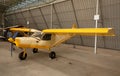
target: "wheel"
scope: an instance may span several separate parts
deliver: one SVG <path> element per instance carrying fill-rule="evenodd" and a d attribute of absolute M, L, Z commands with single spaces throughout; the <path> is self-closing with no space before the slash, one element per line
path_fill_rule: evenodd
<path fill-rule="evenodd" d="M 38 49 L 34 48 L 33 51 L 33 53 L 38 53 Z"/>
<path fill-rule="evenodd" d="M 19 55 L 19 59 L 21 60 L 25 60 L 27 58 L 27 54 L 26 52 L 24 57 L 23 54 L 24 56 L 24 52 L 21 52 Z"/>
<path fill-rule="evenodd" d="M 49 57 L 52 59 L 56 58 L 56 53 L 52 51 L 52 52 L 49 53 Z"/>

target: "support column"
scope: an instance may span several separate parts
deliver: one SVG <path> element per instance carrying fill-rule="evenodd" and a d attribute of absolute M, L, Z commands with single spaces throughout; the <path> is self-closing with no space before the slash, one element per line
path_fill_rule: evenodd
<path fill-rule="evenodd" d="M 95 28 L 98 28 L 98 24 L 99 16 L 99 11 L 98 13 L 99 9 L 99 0 L 96 0 L 96 15 L 94 15 L 95 24 Z M 94 53 L 97 54 L 97 38 L 98 40 L 97 34 L 95 34 L 95 38 L 94 49 Z"/>

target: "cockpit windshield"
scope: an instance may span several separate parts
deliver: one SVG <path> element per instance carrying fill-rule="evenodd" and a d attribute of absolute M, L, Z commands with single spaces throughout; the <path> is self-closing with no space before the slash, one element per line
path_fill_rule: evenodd
<path fill-rule="evenodd" d="M 41 38 L 42 34 L 41 36 L 41 32 L 35 32 L 30 36 L 33 37 L 37 37 Z"/>

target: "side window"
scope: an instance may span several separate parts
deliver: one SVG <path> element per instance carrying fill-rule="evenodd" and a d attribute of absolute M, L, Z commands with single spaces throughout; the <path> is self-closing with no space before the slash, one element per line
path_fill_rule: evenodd
<path fill-rule="evenodd" d="M 17 37 L 23 37 L 24 35 L 22 32 L 18 32 Z"/>
<path fill-rule="evenodd" d="M 42 38 L 42 40 L 51 40 L 51 34 L 45 34 Z"/>

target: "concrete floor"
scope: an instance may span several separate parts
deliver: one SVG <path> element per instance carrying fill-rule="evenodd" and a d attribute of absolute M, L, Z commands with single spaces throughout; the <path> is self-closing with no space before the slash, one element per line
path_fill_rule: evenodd
<path fill-rule="evenodd" d="M 53 60 L 50 60 L 48 57 L 48 53 L 43 52 L 39 51 L 40 52 L 36 54 L 32 54 L 31 49 L 29 49 L 27 50 L 28 54 L 28 56 L 26 60 L 25 61 L 21 61 L 18 59 L 18 55 L 21 51 L 20 49 L 16 48 L 17 49 L 13 52 L 13 56 L 11 58 L 9 48 L 9 43 L 5 42 L 0 42 L 0 76 L 120 76 L 120 51 L 117 51 L 105 49 L 98 49 L 98 53 L 96 56 L 93 52 L 93 48 L 89 47 L 87 47 L 77 46 L 75 50 L 74 48 L 73 50 L 72 45 L 64 45 L 66 44 L 57 47 L 52 50 L 55 50 L 57 54 L 57 58 Z"/>

